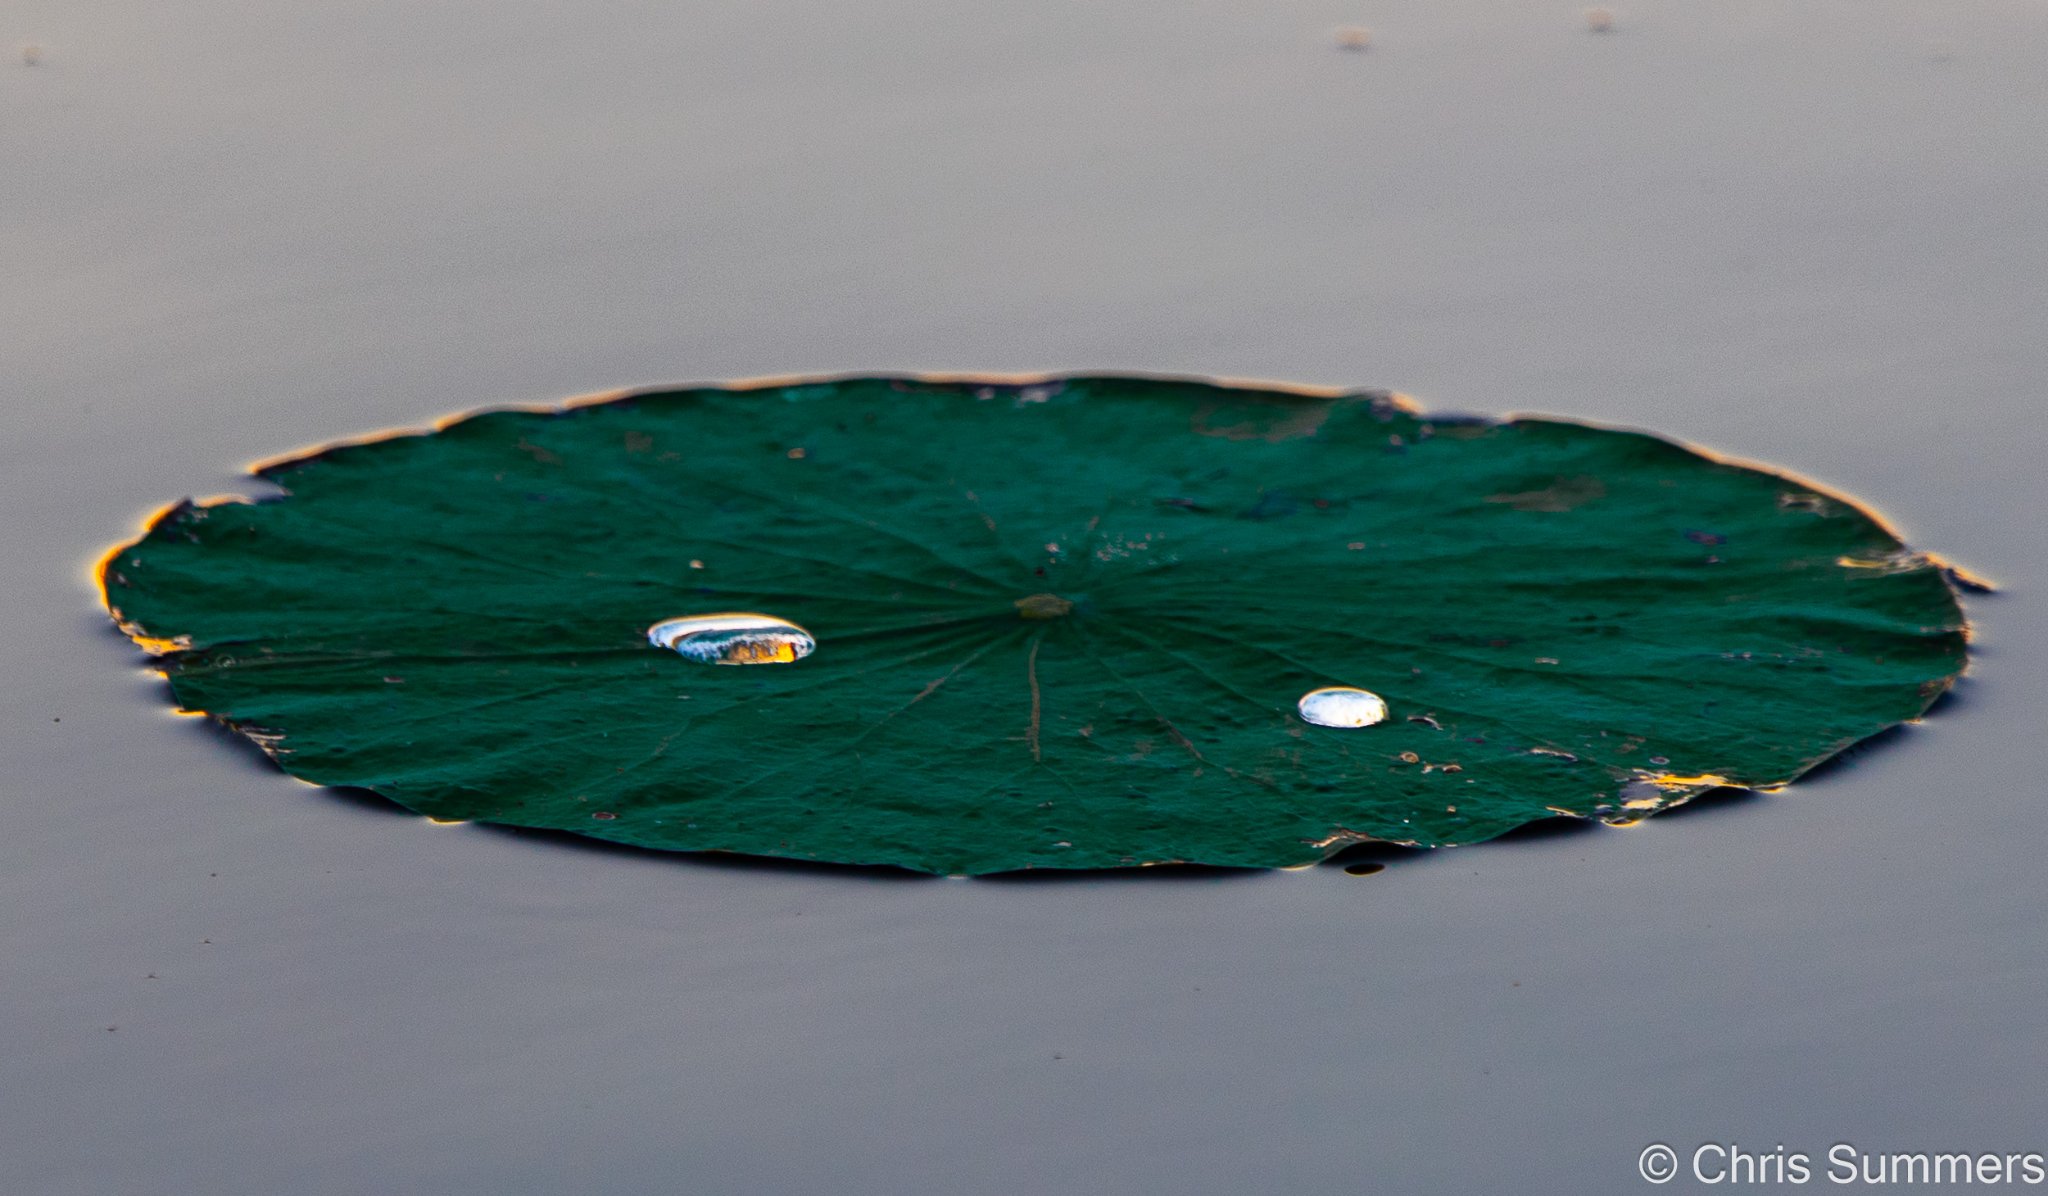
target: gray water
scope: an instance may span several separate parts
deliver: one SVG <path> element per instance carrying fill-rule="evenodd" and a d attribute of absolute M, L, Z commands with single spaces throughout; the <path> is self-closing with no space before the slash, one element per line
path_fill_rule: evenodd
<path fill-rule="evenodd" d="M 1588 34 L 1578 4 L 1426 1 L 755 4 L 16 0 L 0 10 L 0 589 L 12 627 L 0 716 L 0 1190 L 17 1194 L 1106 1191 L 1634 1192 L 1647 1143 L 1799 1150 L 2048 1152 L 2048 853 L 2041 385 L 2048 374 L 2048 8 L 2033 0 L 1622 0 L 1614 34 Z M 920 880 L 660 857 L 421 819 L 295 783 L 167 703 L 162 685 L 99 614 L 87 567 L 164 501 L 237 488 L 244 461 L 475 406 L 654 382 L 864 369 L 1146 369 L 1399 388 L 1440 409 L 1541 411 L 1658 430 L 1799 472 L 1869 500 L 1912 539 L 2005 585 L 1968 605 L 1980 632 L 1970 677 L 1937 715 L 1780 796 L 1719 803 L 1636 827 L 1524 839 L 1397 862 L 1391 869 L 1027 882 Z M 1335 50 L 1333 26 L 1371 25 L 1368 53 Z"/>

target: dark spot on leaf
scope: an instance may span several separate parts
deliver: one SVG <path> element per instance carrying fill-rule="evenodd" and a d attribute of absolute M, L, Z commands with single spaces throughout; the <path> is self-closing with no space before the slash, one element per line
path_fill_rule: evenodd
<path fill-rule="evenodd" d="M 1260 521 L 1284 517 L 1296 513 L 1300 508 L 1299 502 L 1292 496 L 1283 491 L 1261 491 L 1253 503 L 1239 514 L 1240 518 L 1255 521 Z"/>

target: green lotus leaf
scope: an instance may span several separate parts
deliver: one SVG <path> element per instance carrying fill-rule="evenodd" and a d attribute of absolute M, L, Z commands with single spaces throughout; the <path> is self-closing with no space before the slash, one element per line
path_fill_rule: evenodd
<path fill-rule="evenodd" d="M 175 505 L 101 566 L 110 611 L 165 672 L 177 702 L 243 731 L 300 779 L 368 789 L 433 818 L 555 828 L 645 847 L 891 865 L 946 874 L 1187 862 L 1256 867 L 1303 865 L 1357 842 L 1468 844 L 1556 814 L 1629 822 L 1719 785 L 1776 788 L 1858 741 L 1924 712 L 1966 665 L 1966 625 L 1948 574 L 1852 503 L 1802 482 L 1640 433 L 1557 420 L 1430 417 L 1387 392 L 1322 393 L 1155 378 L 1094 376 L 1018 381 L 857 378 L 634 393 L 560 410 L 482 412 L 427 431 L 341 445 L 257 469 L 282 492 L 259 500 Z"/>

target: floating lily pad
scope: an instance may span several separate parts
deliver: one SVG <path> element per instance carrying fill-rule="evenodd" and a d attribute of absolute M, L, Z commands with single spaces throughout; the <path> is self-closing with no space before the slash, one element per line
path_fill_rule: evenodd
<path fill-rule="evenodd" d="M 565 830 L 658 849 L 727 851 L 957 873 L 1189 862 L 1270 868 L 1314 861 L 1353 843 L 1468 844 L 1556 814 L 1629 822 L 1719 785 L 1776 788 L 1859 740 L 1923 713 L 1965 667 L 1965 622 L 1946 574 L 1848 500 L 1646 434 L 1556 420 L 1433 418 L 1388 393 L 1308 393 L 1148 378 L 1078 377 L 1023 384 L 871 378 L 640 393 L 557 411 L 485 411 L 428 431 L 342 445 L 259 468 L 281 496 L 172 508 L 102 565 L 109 609 L 163 669 L 181 706 L 223 719 L 307 782 L 367 788 L 428 816 Z"/>

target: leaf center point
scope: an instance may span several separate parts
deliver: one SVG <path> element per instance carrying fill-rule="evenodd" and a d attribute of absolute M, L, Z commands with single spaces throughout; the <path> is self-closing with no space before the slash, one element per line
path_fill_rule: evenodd
<path fill-rule="evenodd" d="M 1050 620 L 1065 616 L 1071 612 L 1074 605 L 1071 600 L 1049 592 L 1042 592 L 1015 599 L 1014 604 L 1021 618 L 1031 620 Z"/>

